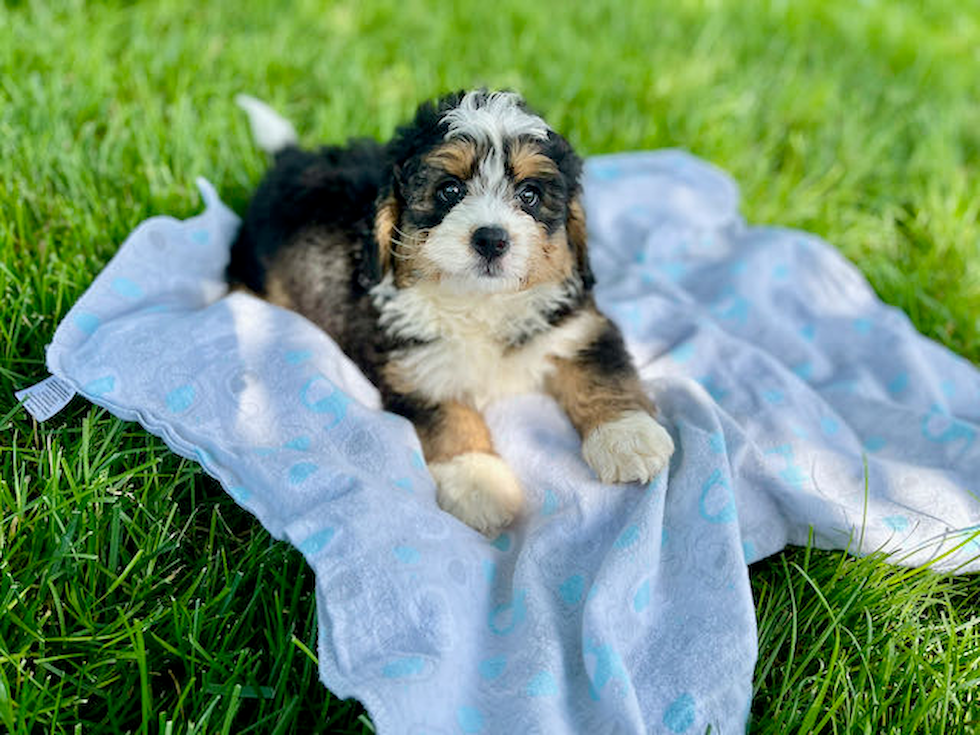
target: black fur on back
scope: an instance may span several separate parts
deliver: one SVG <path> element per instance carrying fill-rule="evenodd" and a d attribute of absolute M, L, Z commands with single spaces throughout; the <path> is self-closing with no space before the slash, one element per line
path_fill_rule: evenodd
<path fill-rule="evenodd" d="M 352 253 L 356 274 L 376 270 L 372 251 L 375 204 L 380 190 L 390 178 L 390 170 L 384 148 L 373 140 L 356 140 L 343 147 L 331 145 L 312 152 L 290 147 L 278 153 L 274 163 L 255 192 L 233 245 L 227 275 L 230 285 L 241 284 L 259 294 L 266 294 L 266 272 L 271 258 L 303 229 L 320 226 L 339 231 L 348 236 L 350 242 L 364 244 Z M 352 291 L 364 290 L 365 279 L 361 278 L 352 283 Z"/>
<path fill-rule="evenodd" d="M 391 140 L 385 145 L 369 139 L 354 139 L 344 146 L 326 146 L 312 152 L 289 146 L 277 154 L 273 165 L 256 190 L 232 248 L 227 277 L 231 285 L 242 285 L 261 295 L 266 293 L 266 273 L 270 259 L 305 227 L 324 226 L 339 231 L 361 246 L 354 251 L 356 282 L 351 285 L 355 296 L 377 283 L 381 276 L 374 233 L 374 220 L 378 202 L 391 194 L 402 204 L 401 187 L 414 173 L 422 155 L 442 141 L 448 129 L 442 118 L 445 112 L 459 104 L 465 92 L 454 92 L 434 101 L 426 101 L 419 106 L 411 122 L 397 128 Z"/>

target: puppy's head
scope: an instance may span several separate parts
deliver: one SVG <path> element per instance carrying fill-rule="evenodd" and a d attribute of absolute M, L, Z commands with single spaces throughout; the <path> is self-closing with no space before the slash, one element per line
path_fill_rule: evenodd
<path fill-rule="evenodd" d="M 399 129 L 388 147 L 392 177 L 378 204 L 375 232 L 381 269 L 391 272 L 399 288 L 425 282 L 461 292 L 498 293 L 521 291 L 543 283 L 559 283 L 577 276 L 585 290 L 593 285 L 587 257 L 584 215 L 579 199 L 581 162 L 568 143 L 527 107 L 517 93 L 478 91 L 453 94 L 421 106 L 410 124 Z"/>

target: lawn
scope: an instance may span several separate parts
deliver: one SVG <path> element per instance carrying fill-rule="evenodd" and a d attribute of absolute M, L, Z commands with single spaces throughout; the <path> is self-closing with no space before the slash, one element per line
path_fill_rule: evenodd
<path fill-rule="evenodd" d="M 980 5 L 974 0 L 930 0 L 917 3 L 851 0 L 534 3 L 523 0 L 453 5 L 407 0 L 376 2 L 183 2 L 7 2 L 0 10 L 0 478 L 0 725 L 12 733 L 373 732 L 359 705 L 335 699 L 316 679 L 313 580 L 298 552 L 273 540 L 193 463 L 182 460 L 141 430 L 79 400 L 52 421 L 37 426 L 13 404 L 12 392 L 44 377 L 44 348 L 61 318 L 139 221 L 156 213 L 190 216 L 201 206 L 192 180 L 202 174 L 239 210 L 265 167 L 232 97 L 243 90 L 268 100 L 294 120 L 305 142 L 338 141 L 350 135 L 386 136 L 425 96 L 476 84 L 517 88 L 585 154 L 671 146 L 685 148 L 725 168 L 740 182 L 747 219 L 811 230 L 833 243 L 862 269 L 883 299 L 905 310 L 922 332 L 980 364 Z M 980 580 L 898 569 L 876 560 L 795 548 L 752 567 L 761 643 L 751 727 L 757 732 L 970 733 L 980 731 Z"/>

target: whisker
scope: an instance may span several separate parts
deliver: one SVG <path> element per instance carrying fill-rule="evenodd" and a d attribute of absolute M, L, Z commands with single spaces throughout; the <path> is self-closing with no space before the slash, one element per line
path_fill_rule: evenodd
<path fill-rule="evenodd" d="M 410 250 L 416 249 L 420 244 L 419 242 L 408 241 L 404 241 L 396 238 L 392 238 L 391 241 L 392 245 L 404 248 Z"/>
<path fill-rule="evenodd" d="M 426 229 L 417 231 L 413 233 L 407 232 L 395 226 L 393 228 L 394 233 L 402 238 L 412 241 L 425 239 L 431 230 Z"/>
<path fill-rule="evenodd" d="M 396 252 L 392 252 L 390 256 L 396 260 L 406 261 L 411 259 L 411 255 L 407 254 L 401 254 Z"/>
<path fill-rule="evenodd" d="M 405 260 L 411 258 L 430 233 L 430 229 L 424 229 L 411 233 L 407 232 L 396 226 L 393 226 L 393 233 L 395 233 L 391 238 L 392 249 L 391 256 L 400 260 Z"/>

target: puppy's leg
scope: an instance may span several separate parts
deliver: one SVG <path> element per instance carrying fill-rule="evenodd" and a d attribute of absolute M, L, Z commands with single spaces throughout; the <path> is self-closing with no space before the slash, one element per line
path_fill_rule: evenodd
<path fill-rule="evenodd" d="M 523 495 L 519 482 L 507 464 L 495 453 L 489 431 L 482 417 L 476 410 L 459 402 L 446 402 L 433 406 L 411 405 L 411 400 L 403 396 L 392 402 L 390 408 L 406 416 L 415 424 L 429 469 L 437 485 L 437 500 L 440 507 L 480 532 L 492 537 L 515 518 L 523 505 Z"/>
<path fill-rule="evenodd" d="M 547 383 L 547 388 L 563 408 L 583 439 L 582 455 L 603 483 L 638 481 L 645 483 L 653 479 L 666 465 L 674 449 L 672 438 L 652 416 L 655 412 L 655 404 L 645 395 L 618 329 L 607 319 L 596 337 L 570 359 L 555 359 L 556 368 Z"/>

